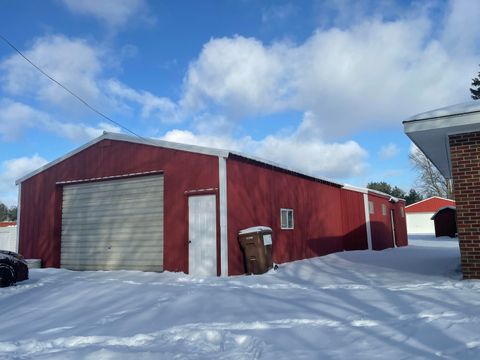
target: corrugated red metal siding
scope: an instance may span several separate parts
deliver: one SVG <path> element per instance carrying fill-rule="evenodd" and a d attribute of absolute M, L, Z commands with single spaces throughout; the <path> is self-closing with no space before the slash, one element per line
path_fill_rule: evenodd
<path fill-rule="evenodd" d="M 422 212 L 435 212 L 439 209 L 446 206 L 455 206 L 455 201 L 453 200 L 436 197 L 432 197 L 427 199 L 426 199 L 410 205 L 406 209 L 407 213 Z"/>
<path fill-rule="evenodd" d="M 401 200 L 393 205 L 392 206 L 394 210 L 395 226 L 395 238 L 396 246 L 400 247 L 401 246 L 408 246 L 408 237 L 406 223 L 405 201 Z M 402 208 L 403 210 L 403 216 L 402 218 Z"/>
<path fill-rule="evenodd" d="M 376 194 L 369 193 L 368 196 L 369 201 L 373 202 L 374 208 L 374 213 L 370 214 L 370 218 L 372 242 L 372 246 L 373 250 L 382 250 L 388 248 L 394 247 L 393 234 L 391 224 L 391 217 L 390 213 L 391 205 L 387 198 Z M 386 205 L 386 215 L 383 215 L 382 210 L 382 204 Z"/>
<path fill-rule="evenodd" d="M 341 189 L 333 186 L 324 184 L 239 160 L 228 158 L 227 163 L 228 222 L 229 270 L 230 275 L 244 274 L 245 270 L 243 255 L 237 239 L 238 231 L 252 226 L 263 225 L 273 227 L 273 245 L 272 254 L 274 262 L 280 263 L 313 257 L 343 250 L 343 236 L 341 206 Z M 280 208 L 294 209 L 294 230 L 280 230 Z"/>
<path fill-rule="evenodd" d="M 454 237 L 457 232 L 456 217 L 456 210 L 448 208 L 446 208 L 439 211 L 435 216 L 434 221 L 435 229 L 435 233 L 436 237 L 447 236 Z"/>
<path fill-rule="evenodd" d="M 345 250 L 361 250 L 368 249 L 367 233 L 365 219 L 364 198 L 363 193 L 342 189 L 341 191 L 342 217 L 342 221 L 344 237 L 343 241 Z"/>
<path fill-rule="evenodd" d="M 188 213 L 185 191 L 201 189 L 219 188 L 218 157 L 119 141 L 104 140 L 23 182 L 21 189 L 20 251 L 26 258 L 41 258 L 45 267 L 58 267 L 60 263 L 61 200 L 62 188 L 56 182 L 160 170 L 164 171 L 164 269 L 171 271 L 188 271 L 187 221 Z"/>

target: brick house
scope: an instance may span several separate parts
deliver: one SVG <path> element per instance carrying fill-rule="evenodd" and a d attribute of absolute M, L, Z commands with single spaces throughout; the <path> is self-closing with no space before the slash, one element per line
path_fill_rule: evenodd
<path fill-rule="evenodd" d="M 471 102 L 435 110 L 414 116 L 403 122 L 405 133 L 423 152 L 446 178 L 453 179 L 453 185 L 456 204 L 458 233 L 463 275 L 464 279 L 480 279 L 480 102 Z"/>

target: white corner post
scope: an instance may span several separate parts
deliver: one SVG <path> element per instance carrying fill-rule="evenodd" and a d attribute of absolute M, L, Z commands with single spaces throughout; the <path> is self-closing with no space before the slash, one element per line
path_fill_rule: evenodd
<path fill-rule="evenodd" d="M 228 249 L 227 208 L 227 160 L 224 156 L 219 156 L 219 206 L 220 228 L 220 236 L 221 276 L 228 276 Z"/>
<path fill-rule="evenodd" d="M 17 211 L 16 230 L 16 252 L 19 252 L 20 229 L 21 201 L 21 194 L 22 184 L 20 183 L 18 183 L 18 200 Z"/>
<path fill-rule="evenodd" d="M 368 194 L 363 194 L 364 198 L 365 221 L 366 227 L 367 239 L 368 249 L 371 250 L 373 249 L 372 244 L 371 226 L 370 219 L 370 211 L 369 207 Z"/>

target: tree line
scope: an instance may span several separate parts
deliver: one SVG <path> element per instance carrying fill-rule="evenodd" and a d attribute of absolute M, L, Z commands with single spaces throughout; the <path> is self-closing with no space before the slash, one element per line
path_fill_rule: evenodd
<path fill-rule="evenodd" d="M 9 208 L 4 204 L 0 201 L 0 221 L 16 221 L 17 219 L 17 207 L 13 206 Z"/>
<path fill-rule="evenodd" d="M 427 157 L 416 147 L 409 156 L 411 164 L 418 174 L 415 183 L 415 188 L 410 189 L 408 193 L 396 186 L 393 186 L 384 181 L 378 182 L 371 182 L 367 184 L 367 188 L 383 192 L 388 194 L 394 197 L 401 198 L 406 200 L 406 206 L 432 196 L 438 196 L 443 198 L 454 199 L 452 182 L 444 177 Z"/>

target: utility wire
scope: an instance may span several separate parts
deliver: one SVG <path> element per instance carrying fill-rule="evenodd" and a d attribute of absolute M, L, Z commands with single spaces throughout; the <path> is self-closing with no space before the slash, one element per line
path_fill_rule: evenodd
<path fill-rule="evenodd" d="M 62 88 L 84 105 L 92 111 L 108 121 L 118 126 L 124 130 L 138 137 L 143 140 L 148 140 L 116 121 L 104 114 L 91 105 L 85 100 L 76 94 L 71 90 L 58 81 L 48 74 L 38 66 L 29 59 L 16 47 L 10 41 L 0 34 L 0 39 L 2 40 L 38 71 L 50 80 Z"/>

